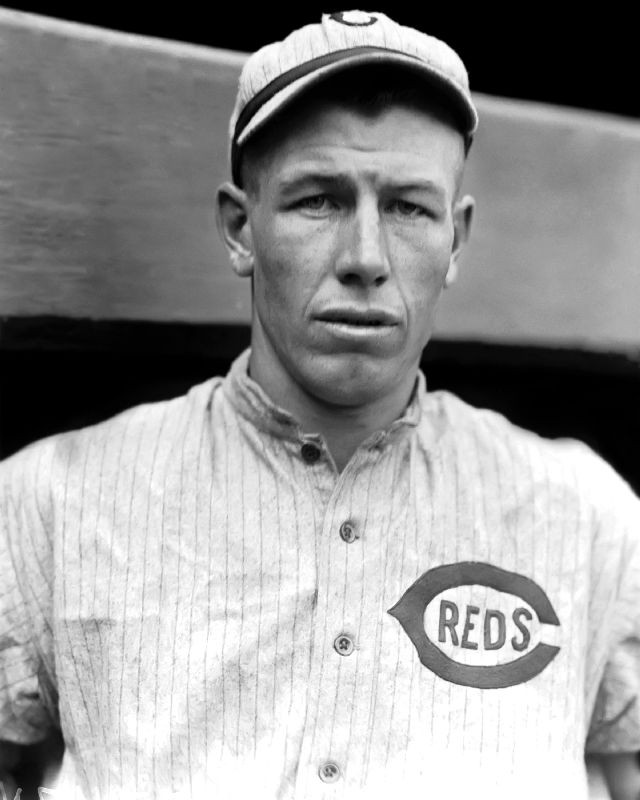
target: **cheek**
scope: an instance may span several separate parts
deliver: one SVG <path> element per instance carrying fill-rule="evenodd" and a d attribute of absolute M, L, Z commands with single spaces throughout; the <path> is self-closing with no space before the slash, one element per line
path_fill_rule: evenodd
<path fill-rule="evenodd" d="M 277 218 L 271 219 L 269 225 L 254 231 L 254 292 L 281 306 L 286 302 L 292 313 L 304 308 L 313 296 L 322 280 L 326 265 L 331 261 L 325 239 L 319 233 L 290 224 L 282 224 Z"/>
<path fill-rule="evenodd" d="M 429 236 L 416 236 L 410 241 L 404 241 L 397 251 L 395 260 L 401 275 L 402 292 L 409 307 L 428 308 L 436 302 L 441 292 L 449 266 L 451 253 L 452 236 L 446 230 Z"/>
<path fill-rule="evenodd" d="M 446 229 L 436 235 L 432 231 L 432 235 L 414 239 L 410 248 L 405 247 L 396 264 L 401 265 L 404 261 L 404 267 L 398 287 L 404 301 L 408 322 L 408 331 L 409 341 L 414 342 L 419 349 L 423 348 L 433 332 L 437 304 L 443 291 L 445 278 L 449 267 L 452 237 Z"/>
<path fill-rule="evenodd" d="M 260 221 L 253 226 L 252 234 L 255 263 L 255 283 L 263 287 L 263 291 L 270 293 L 277 290 L 285 289 L 293 272 L 292 267 L 292 249 L 289 244 L 276 229 L 271 220 Z"/>
<path fill-rule="evenodd" d="M 260 248 L 255 248 L 254 281 L 254 305 L 261 318 L 270 328 L 282 331 L 294 327 L 301 318 L 308 303 L 310 291 L 307 271 L 298 254 L 281 241 L 273 238 L 263 242 Z"/>

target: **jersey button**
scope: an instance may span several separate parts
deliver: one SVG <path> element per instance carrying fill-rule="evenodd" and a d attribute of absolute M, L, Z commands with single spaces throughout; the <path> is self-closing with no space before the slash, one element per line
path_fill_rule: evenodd
<path fill-rule="evenodd" d="M 344 542 L 348 543 L 352 543 L 359 537 L 352 523 L 348 522 L 343 522 L 341 525 L 339 530 L 340 536 Z"/>
<path fill-rule="evenodd" d="M 340 770 L 337 764 L 332 762 L 328 762 L 320 766 L 318 773 L 321 780 L 326 783 L 333 783 L 339 780 L 340 776 Z"/>
<path fill-rule="evenodd" d="M 348 636 L 344 634 L 340 634 L 334 641 L 334 648 L 340 655 L 344 656 L 348 656 L 352 654 L 355 646 L 353 640 Z"/>
<path fill-rule="evenodd" d="M 307 442 L 302 445 L 301 454 L 303 461 L 307 464 L 311 465 L 316 463 L 320 459 L 321 453 L 320 449 L 316 445 L 309 442 Z"/>

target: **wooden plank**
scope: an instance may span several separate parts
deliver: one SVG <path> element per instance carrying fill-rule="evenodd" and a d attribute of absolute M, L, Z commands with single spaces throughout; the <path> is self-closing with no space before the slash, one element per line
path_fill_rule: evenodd
<path fill-rule="evenodd" d="M 212 205 L 216 186 L 227 177 L 227 125 L 243 54 L 127 35 L 0 9 L 0 317 L 51 315 L 74 318 L 202 323 L 246 323 L 250 315 L 249 286 L 232 275 L 215 227 Z M 468 166 L 467 186 L 478 199 L 478 217 L 457 285 L 446 293 L 437 328 L 440 337 L 629 350 L 640 346 L 640 224 L 640 124 L 632 121 L 476 95 L 482 123 Z"/>
<path fill-rule="evenodd" d="M 440 332 L 447 336 L 505 341 L 533 341 L 597 347 L 638 347 L 640 340 L 640 126 L 636 121 L 530 103 L 478 97 L 482 124 L 469 161 L 466 184 L 478 202 L 476 222 L 457 287 L 448 292 L 443 302 Z"/>
<path fill-rule="evenodd" d="M 0 15 L 0 71 L 2 130 L 0 149 L 0 315 L 54 314 L 88 318 L 212 321 L 249 319 L 250 289 L 233 278 L 215 228 L 213 202 L 216 187 L 226 176 L 226 127 L 243 55 L 118 34 L 4 10 Z"/>

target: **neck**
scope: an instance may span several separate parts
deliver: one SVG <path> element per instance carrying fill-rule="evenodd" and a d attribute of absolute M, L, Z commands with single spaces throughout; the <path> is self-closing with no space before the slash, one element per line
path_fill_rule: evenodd
<path fill-rule="evenodd" d="M 324 439 L 339 471 L 343 470 L 359 446 L 374 433 L 386 429 L 403 414 L 409 401 L 417 373 L 417 367 L 386 395 L 358 405 L 348 406 L 329 403 L 313 395 L 291 376 L 273 353 L 268 355 L 253 347 L 249 365 L 250 378 L 257 382 L 273 402 L 290 413 L 299 423 L 305 433 L 320 433 Z"/>

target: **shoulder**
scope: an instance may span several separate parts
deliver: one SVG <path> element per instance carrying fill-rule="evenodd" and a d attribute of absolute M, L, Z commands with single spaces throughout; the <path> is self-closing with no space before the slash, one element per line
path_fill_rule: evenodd
<path fill-rule="evenodd" d="M 222 382 L 222 378 L 216 377 L 193 387 L 184 395 L 167 400 L 143 404 L 127 409 L 108 419 L 93 425 L 54 435 L 30 444 L 0 463 L 0 497 L 7 499 L 38 495 L 45 499 L 52 489 L 71 483 L 89 468 L 93 470 L 98 462 L 108 468 L 117 463 L 122 469 L 135 462 L 144 463 L 156 445 L 170 446 L 182 437 L 190 425 L 203 424 L 212 397 Z"/>
<path fill-rule="evenodd" d="M 487 481 L 492 476 L 506 482 L 517 482 L 523 489 L 532 484 L 549 492 L 562 493 L 567 500 L 577 496 L 597 513 L 610 513 L 612 509 L 635 515 L 639 514 L 640 502 L 628 483 L 597 453 L 584 442 L 570 438 L 546 438 L 513 423 L 502 414 L 492 410 L 474 407 L 449 392 L 433 392 L 431 400 L 438 420 L 442 448 L 477 470 L 486 471 Z"/>
<path fill-rule="evenodd" d="M 572 438 L 547 438 L 513 423 L 505 415 L 490 409 L 474 407 L 448 391 L 432 392 L 433 401 L 436 408 L 442 436 L 448 441 L 454 440 L 463 443 L 464 448 L 472 446 L 482 455 L 492 454 L 495 458 L 509 456 L 517 461 L 534 458 L 543 459 L 546 463 L 577 467 L 587 475 L 604 472 L 613 473 L 611 467 L 587 444 Z"/>

